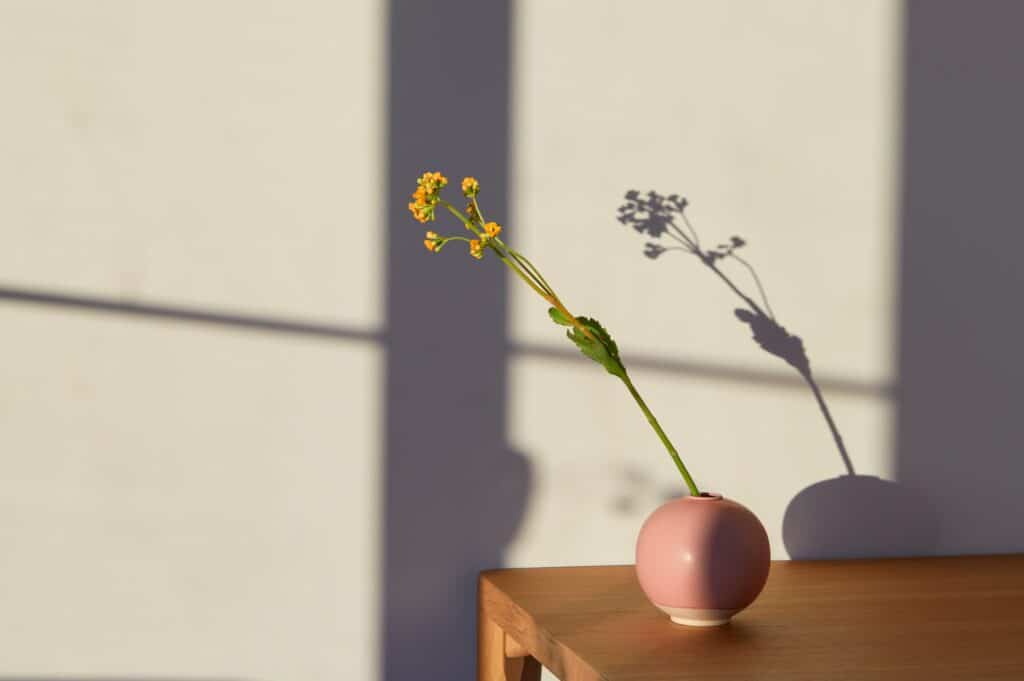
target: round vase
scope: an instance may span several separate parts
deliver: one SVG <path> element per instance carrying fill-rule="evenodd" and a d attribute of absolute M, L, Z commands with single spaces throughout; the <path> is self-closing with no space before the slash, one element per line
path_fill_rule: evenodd
<path fill-rule="evenodd" d="M 754 601 L 766 582 L 770 565 L 770 548 L 766 531 L 756 516 L 745 507 L 720 495 L 706 494 L 672 500 L 656 509 L 646 520 L 639 533 L 636 548 L 636 571 L 640 586 L 650 601 L 678 624 L 694 626 L 711 626 L 723 624 Z"/>

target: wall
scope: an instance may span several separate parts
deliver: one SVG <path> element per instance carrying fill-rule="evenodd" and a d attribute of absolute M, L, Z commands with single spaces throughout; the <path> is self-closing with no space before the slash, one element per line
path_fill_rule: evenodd
<path fill-rule="evenodd" d="M 763 518 L 777 559 L 1022 551 L 1020 433 L 1013 414 L 1024 384 L 1017 359 L 1022 326 L 1013 312 L 1022 278 L 1012 259 L 1020 244 L 1012 183 L 1020 156 L 1019 5 L 994 3 L 969 10 L 954 3 L 560 2 L 222 2 L 211 3 L 0 3 L 0 237 L 0 318 L 8 351 L 0 363 L 0 678 L 234 679 L 469 678 L 473 668 L 475 575 L 487 567 L 630 562 L 638 525 L 665 497 L 682 492 L 677 473 L 621 385 L 577 355 L 528 289 L 453 247 L 431 257 L 403 206 L 416 174 L 428 168 L 481 179 L 483 207 L 544 272 L 574 312 L 599 316 L 619 341 L 627 367 L 702 486 L 743 501 Z M 757 346 L 733 311 L 743 303 L 696 259 L 677 252 L 644 258 L 647 237 L 615 219 L 628 189 L 681 194 L 705 244 L 743 236 L 779 323 L 802 340 L 840 443 L 804 375 Z M 747 273 L 734 261 L 726 272 L 753 295 Z"/>
<path fill-rule="evenodd" d="M 717 244 L 739 234 L 749 243 L 739 252 L 756 267 L 779 322 L 802 339 L 857 474 L 889 478 L 893 470 L 894 366 L 900 103 L 900 7 L 887 1 L 836 5 L 809 2 L 774 5 L 740 2 L 628 5 L 537 2 L 521 6 L 516 86 L 514 238 L 526 253 L 533 254 L 574 310 L 600 316 L 619 341 L 624 359 L 701 486 L 740 499 L 765 520 L 775 557 L 787 556 L 782 522 L 790 500 L 805 487 L 846 473 L 840 453 L 807 385 L 790 366 L 760 350 L 732 311 L 744 305 L 712 272 L 686 253 L 669 252 L 654 260 L 642 256 L 648 238 L 614 220 L 626 189 L 684 195 L 692 202 L 687 211 L 704 243 Z M 677 471 L 623 388 L 592 367 L 526 353 L 512 361 L 512 431 L 538 472 L 526 523 L 510 554 L 521 564 L 629 562 L 637 526 L 664 494 L 683 490 Z M 565 348 L 530 292 L 518 286 L 513 293 L 513 335 L 522 346 L 551 351 Z M 757 294 L 750 277 L 737 262 L 722 266 L 742 288 Z M 562 28 L 571 22 L 576 38 L 565 41 Z"/>
<path fill-rule="evenodd" d="M 305 2 L 300 13 L 281 3 L 3 2 L 0 6 L 0 187 L 0 288 L 0 318 L 6 351 L 0 361 L 0 677 L 297 679 L 374 678 L 377 674 L 382 354 L 376 341 L 382 319 L 382 217 L 361 207 L 381 193 L 384 9 L 376 3 Z"/>

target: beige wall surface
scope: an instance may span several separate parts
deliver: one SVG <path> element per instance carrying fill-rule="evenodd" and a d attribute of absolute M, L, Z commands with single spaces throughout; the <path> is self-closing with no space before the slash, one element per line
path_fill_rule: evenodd
<path fill-rule="evenodd" d="M 379 230 L 362 215 L 358 227 L 349 223 L 358 206 L 379 191 L 383 144 L 383 18 L 380 3 L 268 2 L 97 2 L 5 2 L 2 6 L 3 115 L 1 180 L 5 185 L 3 278 L 10 282 L 286 316 L 379 325 L 379 258 L 353 257 L 380 249 Z M 337 68 L 358 62 L 360 69 Z"/>
<path fill-rule="evenodd" d="M 300 680 L 377 677 L 381 350 L 371 341 L 381 323 L 380 217 L 352 208 L 381 191 L 384 15 L 378 2 L 4 2 L 0 3 L 0 287 L 164 309 L 166 317 L 3 301 L 0 310 L 5 346 L 0 370 L 0 677 Z M 199 323 L 189 313 L 256 319 L 250 326 Z M 326 328 L 321 334 L 272 332 L 290 322 Z"/>
<path fill-rule="evenodd" d="M 0 0 L 0 320 L 6 351 L 0 359 L 0 678 L 318 681 L 418 675 L 431 659 L 453 679 L 473 665 L 472 584 L 480 567 L 629 563 L 643 517 L 683 486 L 669 459 L 620 384 L 577 356 L 531 291 L 509 279 L 506 345 L 502 279 L 460 279 L 499 263 L 471 261 L 454 246 L 433 257 L 419 247 L 421 225 L 388 222 L 386 203 L 400 213 L 414 173 L 447 161 L 415 157 L 420 149 L 460 147 L 448 157 L 510 171 L 504 237 L 534 260 L 574 312 L 600 317 L 618 340 L 627 367 L 702 486 L 746 503 L 765 522 L 775 558 L 1021 550 L 1017 452 L 1021 333 L 1011 313 L 1020 284 L 1012 235 L 992 226 L 1018 224 L 1016 204 L 993 192 L 1014 178 L 1021 154 L 1000 135 L 1016 128 L 1024 103 L 1008 100 L 1018 74 L 1000 51 L 958 81 L 986 105 L 971 113 L 945 85 L 1006 19 L 971 33 L 952 65 L 916 64 L 933 90 L 908 109 L 908 13 L 903 2 L 525 0 L 503 3 L 345 1 L 88 2 Z M 739 301 L 694 258 L 671 252 L 654 261 L 642 256 L 646 239 L 615 219 L 628 189 L 683 194 L 705 244 L 741 235 L 781 324 L 801 337 L 858 475 L 850 477 L 811 392 L 792 368 L 759 349 L 732 313 Z M 476 140 L 465 102 L 492 103 L 486 133 L 504 129 L 504 82 L 473 83 L 467 72 L 509 79 L 508 143 Z M 949 54 L 964 21 L 930 9 L 932 53 Z M 388 110 L 388 97 L 455 123 L 435 145 L 421 145 L 418 109 Z M 502 35 L 479 38 L 488 47 L 511 37 L 512 53 L 464 54 L 459 36 L 482 25 Z M 936 162 L 920 149 L 946 149 L 964 120 L 975 121 L 957 163 Z M 471 305 L 490 305 L 489 327 L 463 339 Z M 953 216 L 928 208 L 961 191 L 974 203 Z M 482 176 L 484 205 L 505 206 L 501 179 Z M 953 482 L 987 490 L 992 504 L 947 494 Z M 430 78 L 442 79 L 453 102 L 429 100 Z M 450 298 L 435 317 L 428 304 L 438 290 Z M 500 366 L 455 365 L 461 354 Z M 907 143 L 908 119 L 925 142 Z M 1003 164 L 975 183 L 993 156 Z M 440 167 L 454 179 L 474 168 Z M 981 236 L 961 241 L 962 222 Z M 947 285 L 949 269 L 970 275 Z M 728 268 L 752 292 L 744 270 Z"/>
<path fill-rule="evenodd" d="M 802 337 L 858 473 L 885 477 L 890 474 L 894 333 L 893 324 L 900 69 L 898 4 L 882 1 L 846 4 L 809 2 L 619 3 L 529 2 L 520 5 L 516 70 L 514 239 L 543 269 L 575 312 L 599 316 L 618 341 L 628 368 L 631 356 L 644 359 L 632 373 L 702 488 L 721 491 L 755 509 L 768 528 L 775 557 L 786 557 L 782 518 L 790 499 L 805 486 L 844 473 L 841 458 L 809 390 L 791 368 L 760 350 L 731 312 L 741 302 L 692 256 L 669 252 L 654 262 L 642 256 L 646 238 L 614 220 L 626 189 L 682 194 L 692 202 L 687 212 L 705 243 L 717 244 L 739 234 L 750 243 L 741 253 L 757 268 L 778 318 L 786 328 Z M 663 493 L 682 488 L 677 471 L 624 389 L 600 371 L 526 354 L 513 361 L 510 431 L 539 473 L 524 528 L 510 553 L 516 564 L 629 562 L 637 527 Z M 532 293 L 518 286 L 513 297 L 513 334 L 521 344 L 535 348 L 564 348 Z M 751 294 L 756 291 L 742 268 L 725 267 Z M 561 429 L 573 437 L 552 438 Z M 561 29 L 573 25 L 571 40 Z"/>

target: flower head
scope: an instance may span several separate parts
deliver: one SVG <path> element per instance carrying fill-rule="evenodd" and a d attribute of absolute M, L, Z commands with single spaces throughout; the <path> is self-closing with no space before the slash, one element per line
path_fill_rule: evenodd
<path fill-rule="evenodd" d="M 488 237 L 493 238 L 498 236 L 502 230 L 501 226 L 495 222 L 488 222 L 484 227 L 486 233 Z"/>
<path fill-rule="evenodd" d="M 474 258 L 478 259 L 482 259 L 483 255 L 483 243 L 479 239 L 474 239 L 469 242 L 470 253 Z"/>
<path fill-rule="evenodd" d="M 479 193 L 480 187 L 479 183 L 474 177 L 465 177 L 462 181 L 461 188 L 464 195 L 468 198 L 474 197 Z"/>
<path fill-rule="evenodd" d="M 433 172 L 424 172 L 417 181 L 417 185 L 424 187 L 428 192 L 435 193 L 447 185 L 448 181 L 444 175 L 437 171 Z"/>
<path fill-rule="evenodd" d="M 417 188 L 412 195 L 413 201 L 407 206 L 415 219 L 423 223 L 435 219 L 435 208 L 439 200 L 440 190 L 447 185 L 448 179 L 439 172 L 425 172 L 417 180 Z"/>
<path fill-rule="evenodd" d="M 431 231 L 427 231 L 425 235 L 424 244 L 427 250 L 433 252 L 437 252 L 442 244 L 443 240 L 438 233 Z"/>

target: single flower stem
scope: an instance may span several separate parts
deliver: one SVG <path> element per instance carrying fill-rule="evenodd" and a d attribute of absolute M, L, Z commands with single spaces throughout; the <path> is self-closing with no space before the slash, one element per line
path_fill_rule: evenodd
<path fill-rule="evenodd" d="M 692 495 L 699 496 L 700 492 L 673 445 L 655 417 L 629 378 L 627 373 L 621 377 L 623 382 L 669 453 Z"/>
<path fill-rule="evenodd" d="M 570 321 L 574 327 L 592 342 L 601 343 L 586 326 L 570 313 L 538 270 L 527 258 L 509 247 L 496 237 L 488 238 L 480 231 L 484 224 L 484 218 L 475 197 L 472 197 L 472 204 L 481 224 L 477 225 L 475 221 L 468 218 L 447 201 L 441 200 L 440 203 L 462 222 L 467 229 L 481 237 L 482 241 L 494 251 L 497 257 L 532 289 Z M 670 440 L 626 373 L 623 366 L 623 372 L 620 377 L 673 460 L 693 496 L 699 496 L 700 492 Z M 469 241 L 463 237 L 449 237 L 449 239 Z M 725 278 L 709 261 L 709 266 Z"/>
<path fill-rule="evenodd" d="M 450 203 L 442 199 L 440 202 L 450 212 L 463 223 L 466 228 L 478 236 L 483 236 L 477 227 L 477 226 Z"/>
<path fill-rule="evenodd" d="M 693 496 L 699 496 L 700 492 L 681 459 L 677 451 L 653 414 L 629 378 L 628 374 L 624 374 L 621 379 L 638 405 L 673 460 Z M 584 325 L 571 313 L 554 293 L 546 294 L 539 289 L 513 262 L 496 250 L 503 261 L 536 291 L 543 298 L 571 321 L 574 326 L 593 342 L 601 343 L 599 339 L 595 338 L 591 331 Z"/>
<path fill-rule="evenodd" d="M 481 225 L 485 224 L 485 217 L 480 209 L 479 205 L 475 196 L 471 198 L 472 204 L 480 221 Z"/>
<path fill-rule="evenodd" d="M 672 443 L 634 385 L 623 367 L 623 374 L 621 379 L 638 405 L 673 460 L 693 496 L 699 496 L 700 492 Z M 548 301 L 566 317 L 585 335 L 592 341 L 599 343 L 602 342 L 593 336 L 589 329 L 576 319 L 553 293 Z"/>

